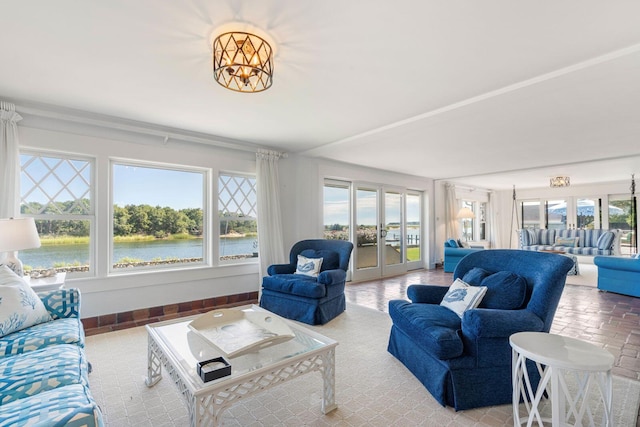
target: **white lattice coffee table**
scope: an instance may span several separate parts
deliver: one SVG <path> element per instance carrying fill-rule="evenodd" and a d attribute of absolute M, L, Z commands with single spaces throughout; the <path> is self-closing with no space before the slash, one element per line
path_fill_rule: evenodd
<path fill-rule="evenodd" d="M 221 412 L 239 400 L 304 374 L 319 371 L 323 379 L 323 391 L 322 410 L 325 414 L 336 409 L 335 396 L 335 349 L 337 342 L 292 322 L 286 321 L 296 336 L 289 341 L 251 353 L 233 358 L 226 358 L 232 366 L 232 375 L 204 383 L 196 371 L 197 362 L 212 359 L 222 355 L 216 347 L 189 329 L 188 324 L 195 316 L 147 325 L 148 339 L 148 363 L 146 385 L 151 387 L 161 379 L 162 364 L 186 400 L 190 418 L 191 426 L 219 426 Z M 267 311 L 254 306 L 250 310 Z"/>

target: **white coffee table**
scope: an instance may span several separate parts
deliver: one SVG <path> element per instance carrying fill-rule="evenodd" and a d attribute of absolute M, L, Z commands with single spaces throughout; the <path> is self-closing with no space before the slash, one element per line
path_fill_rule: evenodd
<path fill-rule="evenodd" d="M 167 372 L 185 398 L 189 413 L 191 426 L 219 426 L 221 412 L 237 401 L 307 373 L 319 371 L 323 379 L 323 391 L 322 410 L 325 414 L 337 408 L 335 401 L 335 353 L 336 341 L 289 321 L 285 320 L 296 336 L 293 339 L 255 352 L 232 358 L 225 357 L 214 345 L 189 329 L 188 324 L 195 316 L 146 325 L 148 336 L 148 363 L 146 383 L 150 388 L 161 379 L 162 364 L 166 367 Z M 231 375 L 205 383 L 198 374 L 196 368 L 197 362 L 211 359 L 222 356 L 233 366 Z M 242 309 L 269 312 L 256 306 Z"/>
<path fill-rule="evenodd" d="M 614 362 L 614 356 L 606 350 L 586 342 L 572 338 L 547 333 L 533 332 L 522 332 L 511 335 L 510 342 L 513 352 L 513 405 L 514 427 L 526 423 L 529 427 L 535 422 L 541 427 L 544 421 L 551 421 L 552 426 L 565 426 L 570 419 L 579 426 L 586 415 L 591 425 L 595 425 L 589 399 L 585 398 L 596 387 L 603 403 L 604 411 L 602 424 L 610 427 L 614 424 L 611 411 L 612 397 L 612 381 L 611 372 Z M 546 391 L 549 395 L 552 407 L 551 420 L 542 418 L 538 407 Z M 536 390 L 531 385 L 526 360 L 534 361 L 541 378 Z M 529 417 L 521 421 L 519 406 L 522 397 Z M 571 392 L 566 381 L 569 375 L 573 376 L 577 385 L 575 393 Z"/>

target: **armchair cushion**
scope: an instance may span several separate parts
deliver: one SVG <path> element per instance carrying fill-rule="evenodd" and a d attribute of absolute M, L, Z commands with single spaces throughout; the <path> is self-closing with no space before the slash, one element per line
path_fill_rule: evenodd
<path fill-rule="evenodd" d="M 448 291 L 448 287 L 444 286 L 434 285 L 417 284 L 415 285 L 410 285 L 407 290 L 407 297 L 414 303 L 439 304 L 442 300 L 444 296 Z"/>
<path fill-rule="evenodd" d="M 340 259 L 339 255 L 336 251 L 330 250 L 321 250 L 307 249 L 298 254 L 308 258 L 320 258 L 323 260 L 321 265 L 320 272 L 327 270 L 332 270 L 340 268 Z"/>
<path fill-rule="evenodd" d="M 313 298 L 320 298 L 324 297 L 326 293 L 326 289 L 324 284 L 319 282 L 316 277 L 298 274 L 288 275 L 290 274 L 279 274 L 274 276 L 267 276 L 263 278 L 263 288 L 283 293 L 296 295 Z"/>
<path fill-rule="evenodd" d="M 297 264 L 295 274 L 300 274 L 309 276 L 313 277 L 317 277 L 320 271 L 323 262 L 323 258 L 308 258 L 302 255 L 298 255 Z"/>
<path fill-rule="evenodd" d="M 487 290 L 487 288 L 483 286 L 471 286 L 460 279 L 456 279 L 443 298 L 440 305 L 447 308 L 457 314 L 461 319 L 465 311 L 477 307 L 485 294 Z"/>
<path fill-rule="evenodd" d="M 481 285 L 487 287 L 487 292 L 478 307 L 483 308 L 507 310 L 514 310 L 522 307 L 526 297 L 527 284 L 524 278 L 510 271 L 500 271 L 487 276 L 481 281 Z"/>
<path fill-rule="evenodd" d="M 463 343 L 460 336 L 461 320 L 457 314 L 443 306 L 432 304 L 418 304 L 400 300 L 391 300 L 389 304 L 389 312 L 394 324 L 427 351 L 435 355 L 438 359 L 443 360 L 454 358 L 463 354 Z"/>

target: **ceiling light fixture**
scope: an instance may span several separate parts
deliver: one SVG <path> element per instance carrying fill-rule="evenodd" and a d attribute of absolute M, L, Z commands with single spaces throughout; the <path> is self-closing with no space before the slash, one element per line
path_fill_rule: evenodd
<path fill-rule="evenodd" d="M 216 81 L 224 87 L 235 91 L 252 93 L 264 91 L 272 85 L 273 67 L 272 48 L 264 39 L 253 34 L 242 32 L 227 32 L 216 37 L 213 42 L 213 70 Z"/>
<path fill-rule="evenodd" d="M 566 187 L 570 186 L 570 178 L 567 176 L 556 176 L 551 178 L 550 179 L 550 187 L 555 188 L 562 187 Z"/>

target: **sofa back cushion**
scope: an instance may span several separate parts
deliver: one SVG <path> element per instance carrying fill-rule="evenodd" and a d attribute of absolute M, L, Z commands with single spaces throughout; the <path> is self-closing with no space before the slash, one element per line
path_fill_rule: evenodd
<path fill-rule="evenodd" d="M 541 230 L 537 230 L 538 236 L 538 240 L 537 244 L 542 245 L 553 245 L 555 242 L 556 229 L 541 229 Z"/>
<path fill-rule="evenodd" d="M 614 233 L 610 231 L 606 231 L 600 235 L 597 241 L 597 248 L 600 250 L 606 250 L 611 249 L 612 246 L 614 241 L 615 237 Z"/>
<path fill-rule="evenodd" d="M 448 247 L 455 248 L 459 247 L 457 241 L 454 239 L 448 239 L 445 243 L 445 247 Z"/>
<path fill-rule="evenodd" d="M 537 234 L 535 230 L 527 229 L 521 229 L 520 234 L 521 246 L 532 246 L 537 244 Z"/>

